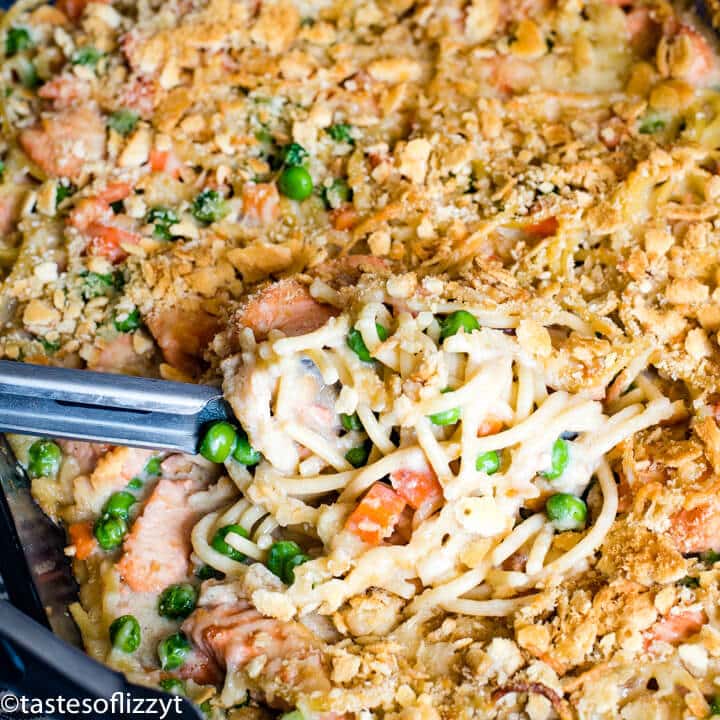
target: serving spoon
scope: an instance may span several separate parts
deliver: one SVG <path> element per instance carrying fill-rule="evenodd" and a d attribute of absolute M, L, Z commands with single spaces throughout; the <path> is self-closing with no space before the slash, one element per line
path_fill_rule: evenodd
<path fill-rule="evenodd" d="M 106 443 L 145 448 L 167 449 L 193 454 L 197 452 L 204 426 L 214 421 L 232 419 L 233 415 L 219 387 L 39 365 L 1 360 L 0 365 L 0 431 Z"/>

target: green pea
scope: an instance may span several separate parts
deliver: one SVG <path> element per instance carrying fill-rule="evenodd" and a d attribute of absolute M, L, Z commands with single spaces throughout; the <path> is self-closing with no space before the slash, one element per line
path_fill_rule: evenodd
<path fill-rule="evenodd" d="M 272 544 L 268 552 L 267 561 L 267 566 L 269 570 L 282 579 L 285 564 L 289 559 L 302 553 L 302 550 L 298 544 L 292 541 L 278 541 Z"/>
<path fill-rule="evenodd" d="M 182 696 L 186 695 L 186 687 L 184 682 L 177 678 L 167 678 L 159 681 L 159 688 L 168 693 L 174 695 L 178 695 Z"/>
<path fill-rule="evenodd" d="M 285 714 L 280 717 L 280 720 L 305 720 L 304 716 L 298 709 L 293 711 Z"/>
<path fill-rule="evenodd" d="M 103 514 L 109 517 L 119 517 L 126 521 L 129 519 L 129 511 L 131 507 L 136 501 L 135 495 L 125 491 L 121 491 L 113 494 L 109 499 L 104 507 Z"/>
<path fill-rule="evenodd" d="M 565 493 L 558 493 L 550 497 L 546 503 L 546 512 L 548 517 L 556 528 L 560 531 L 573 530 L 578 530 L 584 528 L 587 517 L 587 506 L 583 500 L 571 494 Z"/>
<path fill-rule="evenodd" d="M 283 170 L 278 181 L 278 187 L 280 192 L 287 197 L 293 200 L 300 201 L 307 199 L 313 193 L 313 181 L 308 171 L 303 166 L 291 166 Z"/>
<path fill-rule="evenodd" d="M 31 445 L 28 452 L 28 472 L 31 478 L 44 477 L 53 477 L 58 474 L 62 458 L 62 453 L 59 446 L 51 440 L 38 440 Z"/>
<path fill-rule="evenodd" d="M 156 456 L 149 459 L 144 469 L 144 473 L 149 477 L 155 477 L 161 475 L 161 466 L 162 458 Z"/>
<path fill-rule="evenodd" d="M 283 163 L 288 167 L 301 166 L 308 157 L 308 153 L 300 144 L 293 142 L 283 147 L 281 155 Z"/>
<path fill-rule="evenodd" d="M 119 332 L 126 333 L 131 332 L 137 329 L 141 326 L 141 322 L 139 310 L 135 307 L 131 312 L 123 314 L 116 314 L 114 317 L 114 326 Z"/>
<path fill-rule="evenodd" d="M 158 206 L 151 209 L 147 216 L 147 222 L 153 225 L 153 236 L 159 239 L 167 240 L 171 240 L 173 236 L 170 230 L 171 227 L 179 222 L 179 218 L 175 211 L 170 208 Z"/>
<path fill-rule="evenodd" d="M 169 586 L 161 593 L 158 604 L 158 612 L 161 616 L 173 619 L 183 619 L 189 616 L 196 607 L 198 594 L 196 588 L 192 585 L 188 583 L 182 583 Z"/>
<path fill-rule="evenodd" d="M 215 463 L 224 463 L 234 450 L 237 442 L 237 432 L 235 427 L 231 424 L 225 421 L 216 421 L 209 426 L 204 436 L 199 449 L 200 454 L 206 459 Z"/>
<path fill-rule="evenodd" d="M 462 329 L 467 333 L 480 329 L 480 325 L 476 317 L 472 313 L 462 310 L 454 312 L 439 321 L 441 329 L 440 335 L 440 339 L 445 339 L 456 334 Z"/>
<path fill-rule="evenodd" d="M 33 47 L 34 43 L 29 31 L 25 28 L 19 27 L 12 27 L 7 30 L 5 45 L 5 51 L 7 56 L 12 56 L 23 50 Z"/>
<path fill-rule="evenodd" d="M 334 141 L 354 144 L 354 140 L 351 134 L 352 126 L 345 123 L 337 123 L 327 128 L 327 132 Z"/>
<path fill-rule="evenodd" d="M 129 481 L 127 486 L 129 489 L 136 490 L 143 488 L 143 481 L 139 477 L 135 477 Z"/>
<path fill-rule="evenodd" d="M 225 537 L 230 533 L 237 534 L 245 538 L 249 537 L 247 530 L 238 524 L 230 524 L 217 530 L 212 540 L 211 545 L 216 551 L 238 562 L 242 562 L 246 559 L 245 555 L 230 545 L 225 541 Z"/>
<path fill-rule="evenodd" d="M 707 550 L 709 551 L 702 552 L 699 556 L 701 561 L 706 564 L 711 566 L 720 560 L 720 553 L 713 550 Z"/>
<path fill-rule="evenodd" d="M 56 207 L 61 204 L 65 199 L 73 195 L 77 189 L 75 185 L 66 181 L 61 181 L 56 185 L 55 200 Z"/>
<path fill-rule="evenodd" d="M 114 279 L 112 273 L 105 274 L 101 274 L 94 272 L 88 272 L 84 277 L 84 281 L 82 289 L 82 295 L 85 300 L 89 300 L 96 297 L 104 296 L 114 288 Z"/>
<path fill-rule="evenodd" d="M 103 57 L 103 53 L 93 46 L 85 46 L 77 49 L 72 55 L 71 62 L 74 65 L 81 65 L 91 67 L 95 67 L 99 61 Z"/>
<path fill-rule="evenodd" d="M 347 182 L 343 178 L 334 179 L 330 186 L 323 186 L 321 195 L 327 209 L 336 209 L 349 201 L 352 196 L 352 192 Z"/>
<path fill-rule="evenodd" d="M 638 127 L 638 132 L 642 134 L 654 134 L 662 130 L 666 127 L 666 120 L 661 117 L 657 113 L 649 112 L 642 118 L 640 120 Z"/>
<path fill-rule="evenodd" d="M 367 443 L 362 445 L 352 448 L 345 453 L 345 458 L 353 467 L 358 468 L 367 464 L 370 452 L 370 448 Z"/>
<path fill-rule="evenodd" d="M 212 702 L 208 699 L 203 702 L 199 705 L 199 708 L 206 718 L 210 718 L 213 711 Z"/>
<path fill-rule="evenodd" d="M 696 588 L 700 587 L 700 581 L 699 577 L 693 576 L 686 576 L 676 581 L 676 584 L 679 585 L 690 588 Z"/>
<path fill-rule="evenodd" d="M 349 432 L 355 430 L 362 430 L 363 426 L 361 422 L 357 413 L 350 415 L 343 413 L 341 413 L 340 417 L 342 426 L 345 430 Z"/>
<path fill-rule="evenodd" d="M 348 333 L 347 342 L 348 346 L 354 351 L 363 362 L 372 362 L 373 360 L 359 330 L 354 328 Z M 376 322 L 376 329 L 378 336 L 381 341 L 385 341 L 388 337 L 388 333 L 386 328 Z"/>
<path fill-rule="evenodd" d="M 307 555 L 300 553 L 288 559 L 284 567 L 282 580 L 288 585 L 292 585 L 295 580 L 294 570 L 296 567 L 309 561 L 310 559 Z"/>
<path fill-rule="evenodd" d="M 205 189 L 194 198 L 191 212 L 198 221 L 206 224 L 210 224 L 219 221 L 229 213 L 230 209 L 225 199 L 221 196 L 219 192 L 213 189 Z"/>
<path fill-rule="evenodd" d="M 182 632 L 177 632 L 162 640 L 159 644 L 157 649 L 158 655 L 162 669 L 171 671 L 180 668 L 184 663 L 191 650 L 190 642 Z"/>
<path fill-rule="evenodd" d="M 139 119 L 139 114 L 129 109 L 122 109 L 112 113 L 108 120 L 108 126 L 120 134 L 125 136 L 131 133 L 134 129 Z"/>
<path fill-rule="evenodd" d="M 110 551 L 120 546 L 128 529 L 127 523 L 124 518 L 117 516 L 103 516 L 96 521 L 94 532 L 96 538 L 101 548 L 106 551 Z"/>
<path fill-rule="evenodd" d="M 262 458 L 261 453 L 254 449 L 250 443 L 247 435 L 244 430 L 240 429 L 237 432 L 237 441 L 233 453 L 233 458 L 238 462 L 246 466 L 251 467 L 257 465 Z"/>
<path fill-rule="evenodd" d="M 713 699 L 710 702 L 710 710 L 711 716 L 720 715 L 720 695 L 715 695 Z"/>
<path fill-rule="evenodd" d="M 489 475 L 496 473 L 499 469 L 501 464 L 499 451 L 492 450 L 479 455 L 476 461 L 476 470 L 481 471 Z"/>
<path fill-rule="evenodd" d="M 111 643 L 113 647 L 126 653 L 133 653 L 139 648 L 141 641 L 141 633 L 140 626 L 136 618 L 131 615 L 124 615 L 115 619 L 110 626 L 109 632 Z"/>
<path fill-rule="evenodd" d="M 461 408 L 457 407 L 445 411 L 441 411 L 428 416 L 428 417 L 433 424 L 437 426 L 445 426 L 454 424 L 458 422 L 461 416 Z M 445 388 L 441 393 L 446 393 L 451 391 L 451 388 Z"/>
<path fill-rule="evenodd" d="M 224 579 L 224 574 L 216 570 L 208 565 L 203 565 L 198 568 L 195 573 L 195 576 L 201 580 L 216 579 Z"/>
<path fill-rule="evenodd" d="M 460 420 L 461 414 L 461 408 L 454 408 L 429 415 L 428 417 L 433 424 L 437 426 L 446 426 L 454 424 Z"/>
<path fill-rule="evenodd" d="M 569 462 L 569 449 L 567 441 L 560 436 L 553 445 L 551 456 L 551 467 L 540 474 L 550 480 L 556 479 L 560 477 L 566 469 Z"/>

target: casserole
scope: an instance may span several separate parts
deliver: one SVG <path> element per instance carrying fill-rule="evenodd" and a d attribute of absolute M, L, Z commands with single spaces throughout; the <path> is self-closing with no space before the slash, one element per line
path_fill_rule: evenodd
<path fill-rule="evenodd" d="M 135 680 L 185 693 L 213 717 L 408 718 L 705 716 L 715 709 L 718 502 L 718 203 L 716 51 L 689 8 L 661 2 L 335 2 L 83 3 L 67 0 L 55 7 L 18 4 L 5 19 L 6 212 L 3 357 L 221 384 L 238 420 L 209 426 L 198 457 L 32 439 L 11 441 L 44 511 L 66 523 L 80 597 L 70 608 L 89 653 Z"/>

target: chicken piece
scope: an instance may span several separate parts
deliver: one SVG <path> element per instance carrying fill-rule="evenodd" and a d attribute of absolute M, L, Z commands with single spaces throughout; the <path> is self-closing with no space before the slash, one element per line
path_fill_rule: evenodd
<path fill-rule="evenodd" d="M 54 110 L 65 110 L 78 105 L 89 98 L 91 89 L 88 82 L 69 73 L 64 73 L 53 78 L 39 88 L 38 92 L 38 96 L 44 99 L 52 100 Z"/>
<path fill-rule="evenodd" d="M 199 307 L 187 305 L 173 308 L 153 309 L 146 319 L 147 325 L 161 350 L 167 363 L 191 375 L 197 375 L 200 370 L 200 361 L 211 340 L 220 328 L 219 320 Z"/>
<path fill-rule="evenodd" d="M 79 473 L 84 475 L 93 471 L 97 465 L 99 459 L 105 455 L 111 447 L 108 444 L 83 442 L 75 440 L 65 440 L 61 439 L 57 441 L 65 456 L 70 456 L 75 459 Z"/>
<path fill-rule="evenodd" d="M 317 329 L 326 323 L 329 318 L 337 314 L 337 310 L 326 305 L 321 304 L 312 297 L 307 287 L 292 279 L 286 279 L 266 286 L 250 298 L 234 317 L 234 324 L 240 328 L 246 327 L 252 330 L 257 340 L 265 339 L 271 330 L 279 330 L 289 336 L 297 336 Z"/>
<path fill-rule="evenodd" d="M 285 703 L 279 697 L 287 698 L 315 692 L 327 693 L 331 687 L 323 658 L 321 642 L 303 625 L 295 621 L 287 622 L 263 616 L 248 602 L 241 597 L 230 602 L 200 607 L 184 622 L 182 629 L 202 651 L 213 659 L 230 674 L 239 673 L 250 689 L 271 706 L 285 708 Z M 260 675 L 244 673 L 250 661 L 262 655 L 266 659 Z"/>
<path fill-rule="evenodd" d="M 130 480 L 141 473 L 148 461 L 153 455 L 153 451 L 123 447 L 118 447 L 111 450 L 99 459 L 95 468 L 90 476 L 80 475 L 74 480 L 74 495 L 77 508 L 82 516 L 99 514 L 106 500 L 113 492 L 124 489 Z M 95 456 L 99 449 L 92 452 Z"/>
<path fill-rule="evenodd" d="M 678 644 L 688 639 L 693 635 L 699 632 L 708 619 L 703 610 L 690 609 L 676 613 L 671 613 L 660 619 L 648 630 L 648 645 L 655 641 L 665 642 L 671 644 Z"/>
<path fill-rule="evenodd" d="M 137 354 L 134 348 L 132 335 L 128 333 L 119 335 L 107 341 L 99 340 L 100 346 L 95 348 L 94 353 L 88 358 L 87 363 L 88 368 L 95 371 L 134 375 L 152 375 L 153 369 L 148 357 Z"/>
<path fill-rule="evenodd" d="M 123 555 L 116 567 L 131 589 L 136 592 L 158 592 L 169 585 L 186 580 L 189 570 L 189 560 L 191 549 L 190 535 L 192 527 L 198 518 L 197 511 L 188 504 L 189 498 L 200 489 L 198 484 L 190 480 L 172 480 L 163 478 L 157 484 L 140 515 L 133 523 L 131 531 L 126 537 L 123 547 Z"/>
<path fill-rule="evenodd" d="M 62 177 L 78 180 L 85 168 L 86 164 L 100 161 L 104 157 L 106 148 L 106 130 L 104 122 L 97 111 L 85 105 L 43 117 L 39 124 L 22 131 L 19 138 L 20 145 L 32 160 L 49 176 Z"/>
<path fill-rule="evenodd" d="M 6 235 L 15 229 L 15 225 L 19 216 L 22 203 L 25 193 L 25 189 L 21 188 L 4 189 L 2 195 L 0 195 L 0 235 Z"/>

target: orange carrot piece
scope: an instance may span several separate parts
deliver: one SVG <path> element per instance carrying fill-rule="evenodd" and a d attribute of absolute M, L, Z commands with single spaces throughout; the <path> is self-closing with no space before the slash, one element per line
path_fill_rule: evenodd
<path fill-rule="evenodd" d="M 497 418 L 489 417 L 480 422 L 477 433 L 478 438 L 498 433 L 503 429 L 504 423 Z"/>
<path fill-rule="evenodd" d="M 345 204 L 330 212 L 330 220 L 333 228 L 339 231 L 344 231 L 349 230 L 358 222 L 358 215 L 354 207 L 350 204 Z"/>
<path fill-rule="evenodd" d="M 151 149 L 149 156 L 149 161 L 152 172 L 163 172 L 177 179 L 179 177 L 182 164 L 172 151 L 162 151 L 155 149 Z"/>
<path fill-rule="evenodd" d="M 434 504 L 443 497 L 443 489 L 431 467 L 421 471 L 406 469 L 401 469 L 390 474 L 391 483 L 397 494 L 410 505 L 413 509 L 417 509 L 427 504 Z"/>
<path fill-rule="evenodd" d="M 397 523 L 406 504 L 404 500 L 390 488 L 382 483 L 376 482 L 370 489 L 346 521 L 345 528 L 352 532 L 365 542 L 372 545 L 379 545 L 384 538 L 388 537 Z"/>
<path fill-rule="evenodd" d="M 88 254 L 105 257 L 114 263 L 122 262 L 128 255 L 120 244 L 136 244 L 140 242 L 141 237 L 135 233 L 112 226 L 108 226 L 97 223 L 93 223 L 88 227 L 87 231 L 91 238 L 88 248 Z"/>
<path fill-rule="evenodd" d="M 93 525 L 92 521 L 85 521 L 71 524 L 68 528 L 68 532 L 71 540 L 75 548 L 75 558 L 82 560 L 87 559 L 96 547 L 97 542 L 93 534 Z"/>
<path fill-rule="evenodd" d="M 109 204 L 122 200 L 129 196 L 132 191 L 132 186 L 126 182 L 109 183 L 97 196 L 100 201 Z"/>
<path fill-rule="evenodd" d="M 538 239 L 542 239 L 555 234 L 558 228 L 558 221 L 553 215 L 540 221 L 526 225 L 523 229 L 526 234 Z"/>

